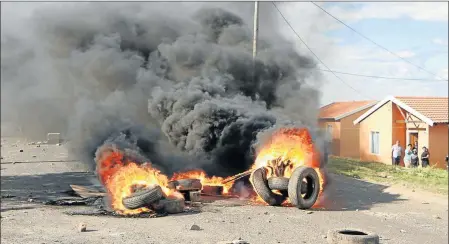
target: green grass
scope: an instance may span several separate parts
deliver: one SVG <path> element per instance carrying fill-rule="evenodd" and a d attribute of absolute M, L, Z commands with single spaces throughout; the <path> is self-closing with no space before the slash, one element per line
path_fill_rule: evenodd
<path fill-rule="evenodd" d="M 374 182 L 384 183 L 392 185 L 400 184 L 407 187 L 407 188 L 428 190 L 435 193 L 448 195 L 448 171 L 434 168 L 407 168 L 388 165 L 377 162 L 361 162 L 356 160 L 336 157 L 330 157 L 328 166 L 329 172 L 350 177 L 361 179 Z"/>

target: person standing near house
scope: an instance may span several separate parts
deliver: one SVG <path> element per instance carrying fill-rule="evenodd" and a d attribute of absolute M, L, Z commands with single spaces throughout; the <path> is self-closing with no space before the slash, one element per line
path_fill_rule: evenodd
<path fill-rule="evenodd" d="M 419 166 L 419 161 L 418 152 L 416 148 L 413 148 L 411 156 L 411 167 L 415 168 Z"/>
<path fill-rule="evenodd" d="M 418 150 L 418 141 L 416 140 L 414 141 L 413 150 L 416 150 L 414 149 Z"/>
<path fill-rule="evenodd" d="M 429 160 L 430 154 L 427 148 L 425 146 L 421 149 L 423 149 L 423 151 L 421 155 L 421 164 L 424 169 L 426 167 L 429 166 Z"/>
<path fill-rule="evenodd" d="M 402 150 L 401 146 L 399 141 L 395 141 L 397 142 L 392 146 L 392 165 L 399 165 L 400 163 L 401 156 Z"/>
<path fill-rule="evenodd" d="M 405 149 L 404 164 L 406 168 L 410 168 L 411 164 L 411 157 L 413 153 L 412 150 L 412 145 L 410 144 L 408 144 L 407 147 L 406 151 Z"/>

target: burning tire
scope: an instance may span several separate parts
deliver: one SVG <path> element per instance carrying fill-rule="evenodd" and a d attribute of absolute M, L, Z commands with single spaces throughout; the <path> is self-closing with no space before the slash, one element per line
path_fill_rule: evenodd
<path fill-rule="evenodd" d="M 373 233 L 366 232 L 358 230 L 352 230 L 343 229 L 339 230 L 329 230 L 327 234 L 327 239 L 329 244 L 379 244 L 379 237 L 377 234 Z"/>
<path fill-rule="evenodd" d="M 157 186 L 151 186 L 135 192 L 131 195 L 125 198 L 123 198 L 122 202 L 125 207 L 129 209 L 135 209 L 150 205 L 158 201 L 164 197 L 164 195 L 162 189 L 159 185 L 155 185 Z"/>
<path fill-rule="evenodd" d="M 264 168 L 259 168 L 252 173 L 250 177 L 250 180 L 256 193 L 268 204 L 272 206 L 279 206 L 286 200 L 286 196 L 273 193 L 270 189 L 268 185 L 266 174 L 266 172 Z"/>
<path fill-rule="evenodd" d="M 271 190 L 287 191 L 288 190 L 289 178 L 283 177 L 272 177 L 268 178 L 268 185 Z"/>
<path fill-rule="evenodd" d="M 181 190 L 184 191 L 196 190 L 200 190 L 202 189 L 202 185 L 200 180 L 198 179 L 181 179 L 179 180 L 170 181 L 167 187 L 171 189 Z"/>
<path fill-rule="evenodd" d="M 290 178 L 288 186 L 288 193 L 291 203 L 295 206 L 300 209 L 308 209 L 312 207 L 315 203 L 318 197 L 320 189 L 319 177 L 317 173 L 313 168 L 307 167 L 297 167 L 293 172 Z"/>

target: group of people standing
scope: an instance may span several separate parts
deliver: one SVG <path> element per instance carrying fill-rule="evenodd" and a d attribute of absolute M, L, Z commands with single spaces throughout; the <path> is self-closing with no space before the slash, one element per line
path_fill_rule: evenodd
<path fill-rule="evenodd" d="M 422 152 L 419 158 L 418 153 L 418 144 L 416 141 L 415 143 L 412 147 L 412 144 L 408 144 L 407 147 L 404 152 L 404 163 L 405 167 L 409 168 L 414 167 L 418 167 L 419 165 L 420 158 L 421 160 L 421 166 L 424 168 L 428 166 L 429 166 L 429 159 L 430 155 L 429 151 L 427 147 L 422 147 Z M 397 142 L 392 146 L 392 164 L 395 165 L 399 165 L 401 160 L 402 154 L 402 148 L 400 145 L 399 141 L 395 141 Z"/>

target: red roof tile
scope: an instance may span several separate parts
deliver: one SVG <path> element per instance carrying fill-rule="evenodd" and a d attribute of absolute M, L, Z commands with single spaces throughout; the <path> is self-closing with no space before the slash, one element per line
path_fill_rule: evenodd
<path fill-rule="evenodd" d="M 351 113 L 365 108 L 369 108 L 369 105 L 375 105 L 376 101 L 351 101 L 349 102 L 335 102 L 320 108 L 319 117 L 321 119 L 335 119 L 347 114 L 348 115 L 352 114 Z"/>
<path fill-rule="evenodd" d="M 448 112 L 449 108 L 448 103 L 448 97 L 394 97 L 399 100 L 419 113 L 433 121 L 435 123 L 449 123 Z"/>

